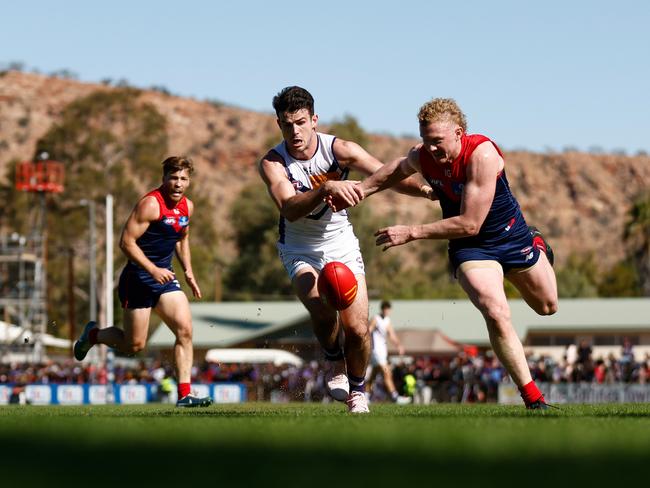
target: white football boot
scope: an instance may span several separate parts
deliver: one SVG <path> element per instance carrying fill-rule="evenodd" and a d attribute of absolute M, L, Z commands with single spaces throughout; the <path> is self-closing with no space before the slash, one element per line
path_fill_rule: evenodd
<path fill-rule="evenodd" d="M 365 393 L 358 391 L 352 391 L 348 398 L 346 402 L 350 413 L 369 413 L 368 402 Z"/>
<path fill-rule="evenodd" d="M 337 401 L 345 402 L 348 398 L 350 389 L 349 388 L 349 382 L 346 374 L 345 365 L 345 360 L 329 362 L 330 364 L 326 372 L 325 381 L 328 394 Z"/>

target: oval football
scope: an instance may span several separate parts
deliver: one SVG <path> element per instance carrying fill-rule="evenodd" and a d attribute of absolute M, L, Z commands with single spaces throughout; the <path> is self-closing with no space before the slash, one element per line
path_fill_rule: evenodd
<path fill-rule="evenodd" d="M 340 262 L 333 261 L 326 264 L 321 271 L 318 278 L 317 285 L 321 299 L 333 308 L 340 311 L 349 307 L 354 301 L 356 297 L 358 286 L 356 278 L 351 270 L 344 264 Z"/>

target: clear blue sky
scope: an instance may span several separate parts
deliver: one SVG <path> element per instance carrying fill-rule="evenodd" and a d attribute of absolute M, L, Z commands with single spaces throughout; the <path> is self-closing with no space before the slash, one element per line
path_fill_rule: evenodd
<path fill-rule="evenodd" d="M 416 112 L 421 104 L 434 96 L 454 97 L 468 116 L 470 131 L 486 133 L 507 149 L 524 148 L 536 151 L 572 146 L 584 150 L 597 146 L 607 150 L 650 151 L 650 1 L 465 1 L 340 1 L 291 3 L 266 1 L 127 1 L 93 2 L 85 0 L 16 2 L 5 0 L 2 6 L 0 37 L 0 63 L 19 61 L 45 72 L 66 68 L 88 81 L 123 78 L 137 86 L 161 85 L 180 95 L 215 99 L 258 111 L 271 112 L 271 97 L 284 86 L 298 84 L 310 90 L 316 99 L 316 111 L 325 122 L 351 113 L 367 131 L 396 134 L 417 134 Z"/>

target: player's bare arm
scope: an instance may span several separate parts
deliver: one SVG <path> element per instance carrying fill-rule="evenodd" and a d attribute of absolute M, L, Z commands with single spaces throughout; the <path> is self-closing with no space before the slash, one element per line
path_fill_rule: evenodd
<path fill-rule="evenodd" d="M 357 181 L 328 181 L 316 188 L 308 191 L 297 193 L 287 176 L 286 171 L 278 155 L 271 151 L 261 160 L 259 168 L 260 174 L 267 186 L 268 192 L 283 216 L 290 221 L 294 221 L 309 214 L 321 204 L 327 195 L 334 195 L 346 202 L 350 206 L 355 205 L 360 199 L 360 192 L 356 188 Z"/>
<path fill-rule="evenodd" d="M 384 251 L 392 247 L 404 244 L 417 239 L 454 239 L 472 236 L 478 233 L 491 207 L 496 187 L 497 174 L 503 169 L 503 161 L 491 142 L 483 142 L 473 153 L 467 168 L 467 180 L 463 190 L 460 215 L 428 224 L 408 226 L 403 224 L 380 229 L 375 233 L 377 245 L 383 245 Z"/>
<path fill-rule="evenodd" d="M 375 330 L 377 323 L 376 319 L 377 318 L 373 317 L 370 322 L 368 326 L 368 330 L 371 335 L 374 330 Z"/>
<path fill-rule="evenodd" d="M 381 173 L 364 186 L 363 182 L 359 184 L 362 195 L 362 199 L 371 194 L 386 188 L 392 188 L 397 192 L 413 196 L 430 197 L 432 190 L 420 176 L 415 175 L 416 170 L 411 171 L 407 168 L 402 170 L 401 166 L 402 158 L 385 165 L 371 155 L 356 143 L 336 138 L 333 147 L 333 151 L 338 161 L 344 166 L 358 171 L 368 176 L 364 182 L 378 173 Z M 336 199 L 332 198 L 327 201 L 332 206 Z M 383 186 L 376 185 L 376 181 L 382 181 Z M 374 191 L 368 192 L 368 189 L 374 187 Z M 336 211 L 342 209 L 333 205 Z"/>
<path fill-rule="evenodd" d="M 425 197 L 431 199 L 435 199 L 435 194 L 429 185 L 422 179 L 418 179 L 410 177 L 419 171 L 419 163 L 417 160 L 417 148 L 413 148 L 409 152 L 406 157 L 400 157 L 382 166 L 359 184 L 364 194 L 364 198 L 383 190 L 390 188 L 404 180 L 403 184 L 407 184 L 412 191 L 408 194 Z"/>
<path fill-rule="evenodd" d="M 398 351 L 400 355 L 404 355 L 405 350 L 400 341 L 391 324 L 389 323 L 387 327 L 387 332 L 389 340 L 398 348 Z"/>
<path fill-rule="evenodd" d="M 186 227 L 182 238 L 176 243 L 175 252 L 178 259 L 184 272 L 186 282 L 190 287 L 194 296 L 199 299 L 202 297 L 201 291 L 197 281 L 194 276 L 192 268 L 191 259 L 190 242 L 189 238 L 190 234 L 190 226 Z M 193 211 L 193 203 L 188 199 L 186 199 L 188 206 L 188 214 L 190 218 Z"/>
<path fill-rule="evenodd" d="M 160 211 L 158 203 L 155 197 L 147 196 L 140 200 L 130 215 L 123 229 L 120 240 L 120 248 L 129 260 L 141 267 L 151 275 L 156 282 L 163 284 L 174 280 L 174 275 L 172 271 L 158 267 L 146 257 L 144 253 L 138 245 L 136 241 L 145 233 L 151 223 L 157 220 L 160 215 Z"/>

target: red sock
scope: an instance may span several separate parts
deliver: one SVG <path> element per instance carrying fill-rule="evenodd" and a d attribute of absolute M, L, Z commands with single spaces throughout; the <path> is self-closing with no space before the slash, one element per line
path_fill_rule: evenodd
<path fill-rule="evenodd" d="M 178 398 L 180 399 L 190 394 L 191 390 L 191 384 L 189 383 L 179 383 L 177 388 L 178 394 Z"/>
<path fill-rule="evenodd" d="M 93 344 L 91 345 L 97 344 L 97 337 L 99 330 L 99 328 L 94 328 L 90 330 L 89 335 L 88 334 L 90 344 Z"/>
<path fill-rule="evenodd" d="M 543 395 L 533 380 L 527 384 L 519 388 L 522 398 L 527 406 L 541 399 L 543 402 L 544 400 Z"/>

